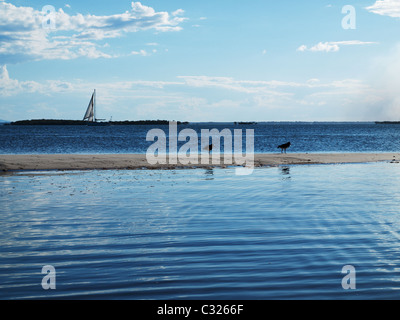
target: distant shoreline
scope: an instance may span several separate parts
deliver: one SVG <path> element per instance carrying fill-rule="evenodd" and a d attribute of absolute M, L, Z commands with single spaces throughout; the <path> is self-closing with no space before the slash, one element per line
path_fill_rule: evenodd
<path fill-rule="evenodd" d="M 400 124 L 400 121 L 377 121 L 374 123 L 379 124 Z"/>
<path fill-rule="evenodd" d="M 66 126 L 70 125 L 77 126 L 103 125 L 107 126 L 120 125 L 167 125 L 172 121 L 168 120 L 135 120 L 113 121 L 104 121 L 91 123 L 87 121 L 77 120 L 47 119 L 33 119 L 31 120 L 5 121 L 0 121 L 0 125 L 15 126 L 28 126 L 53 125 Z M 176 121 L 178 125 L 199 124 L 220 124 L 243 125 L 255 126 L 259 124 L 280 124 L 284 123 L 305 124 L 341 124 L 346 123 L 353 124 L 351 123 L 390 124 L 399 125 L 400 121 L 262 121 L 258 122 L 252 121 L 245 122 L 241 121 L 239 122 L 235 121 L 221 122 L 215 122 L 211 121 L 207 122 L 202 121 L 200 122 Z"/>
<path fill-rule="evenodd" d="M 72 120 L 62 120 L 40 119 L 36 120 L 23 120 L 7 123 L 4 125 L 22 125 L 26 126 L 33 125 L 80 125 L 84 126 L 92 124 L 88 121 Z M 101 122 L 97 122 L 97 124 L 114 125 L 168 125 L 170 121 L 166 120 L 145 120 L 131 121 L 125 120 L 127 121 L 115 121 Z M 188 122 L 183 122 L 177 121 L 178 124 L 188 124 Z"/>
<path fill-rule="evenodd" d="M 225 165 L 221 155 L 221 164 L 216 165 L 210 164 L 190 164 L 186 165 L 178 164 L 174 165 L 168 164 L 163 164 L 151 165 L 147 162 L 145 154 L 95 154 L 91 155 L 69 154 L 33 154 L 29 155 L 0 155 L 0 171 L 39 170 L 116 170 L 159 169 L 161 170 L 207 168 L 224 168 L 236 166 L 236 163 Z M 254 154 L 254 167 L 267 167 L 284 165 L 329 164 L 364 163 L 379 162 L 393 162 L 398 163 L 400 159 L 400 153 L 337 153 L 320 154 L 295 153 L 291 154 Z"/>

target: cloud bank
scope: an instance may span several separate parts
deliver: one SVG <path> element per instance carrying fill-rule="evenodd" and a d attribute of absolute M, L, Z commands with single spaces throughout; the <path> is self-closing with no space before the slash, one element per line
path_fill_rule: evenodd
<path fill-rule="evenodd" d="M 188 19 L 183 17 L 184 12 L 181 8 L 172 13 L 155 11 L 152 7 L 143 5 L 139 2 L 132 2 L 130 10 L 123 13 L 105 16 L 87 15 L 78 14 L 70 16 L 61 9 L 53 12 L 45 10 L 43 12 L 29 7 L 19 7 L 9 3 L 0 1 L 0 60 L 5 64 L 33 60 L 51 60 L 55 59 L 68 60 L 80 57 L 95 58 L 112 58 L 113 56 L 102 51 L 99 41 L 111 38 L 117 38 L 129 33 L 150 30 L 157 32 L 165 32 L 180 31 L 182 28 L 181 24 Z"/>
<path fill-rule="evenodd" d="M 179 76 L 173 81 L 119 81 L 91 83 L 82 80 L 66 81 L 53 80 L 39 81 L 19 81 L 10 76 L 6 66 L 0 66 L 0 94 L 4 97 L 3 101 L 16 101 L 22 96 L 36 97 L 42 95 L 46 96 L 46 103 L 36 108 L 34 113 L 36 118 L 54 116 L 80 118 L 86 107 L 89 92 L 96 87 L 102 114 L 107 118 L 112 115 L 115 120 L 152 118 L 156 113 L 160 118 L 193 120 L 194 115 L 198 121 L 208 121 L 212 118 L 216 121 L 257 120 L 344 120 L 348 115 L 358 120 L 362 114 L 362 106 L 376 98 L 374 88 L 360 80 L 350 79 L 331 81 L 327 82 L 316 78 L 304 81 L 289 82 L 274 80 L 265 81 L 236 79 L 231 77 L 191 76 Z M 16 108 L 6 107 L 4 103 L 0 108 L 7 119 L 22 119 L 28 117 Z M 62 97 L 72 97 L 82 102 L 74 103 L 73 110 L 67 101 L 65 106 Z M 64 109 L 65 114 L 49 114 L 49 110 L 56 105 L 58 112 Z"/>

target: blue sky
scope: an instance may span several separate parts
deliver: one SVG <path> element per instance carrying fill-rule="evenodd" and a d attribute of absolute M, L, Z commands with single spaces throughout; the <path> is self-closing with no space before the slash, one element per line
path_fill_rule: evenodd
<path fill-rule="evenodd" d="M 122 120 L 158 119 L 192 121 L 367 121 L 400 119 L 400 49 L 398 36 L 400 28 L 400 0 L 366 1 L 268 1 L 264 0 L 236 1 L 217 0 L 211 1 L 146 0 L 140 1 L 22 1 L 0 1 L 0 119 L 10 120 L 33 119 L 82 119 L 93 89 L 97 88 L 98 116 L 105 119 Z M 343 28 L 342 20 L 355 22 L 355 29 Z M 354 17 L 349 11 L 341 12 L 344 5 L 351 5 L 355 12 Z M 56 12 L 42 11 L 45 5 L 52 6 Z"/>

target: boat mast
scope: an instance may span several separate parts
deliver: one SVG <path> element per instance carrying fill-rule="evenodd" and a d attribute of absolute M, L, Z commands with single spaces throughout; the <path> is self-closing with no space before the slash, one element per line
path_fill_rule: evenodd
<path fill-rule="evenodd" d="M 97 122 L 96 113 L 96 89 L 94 89 L 93 100 L 93 106 L 94 120 L 92 121 Z"/>

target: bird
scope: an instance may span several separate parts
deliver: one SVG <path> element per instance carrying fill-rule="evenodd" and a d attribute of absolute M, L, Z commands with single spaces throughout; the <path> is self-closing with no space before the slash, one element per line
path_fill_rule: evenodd
<path fill-rule="evenodd" d="M 287 142 L 286 144 L 283 144 L 277 147 L 281 149 L 281 154 L 284 150 L 285 154 L 287 149 L 288 148 L 291 146 L 291 142 Z"/>
<path fill-rule="evenodd" d="M 209 144 L 211 145 L 205 147 L 204 150 L 208 150 L 210 154 L 213 148 L 213 144 Z"/>

